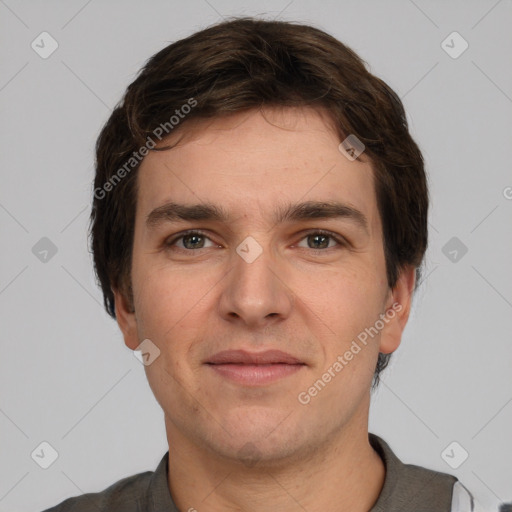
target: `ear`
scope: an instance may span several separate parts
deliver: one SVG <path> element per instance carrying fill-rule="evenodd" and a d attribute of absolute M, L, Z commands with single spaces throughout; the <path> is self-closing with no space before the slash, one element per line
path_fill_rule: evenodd
<path fill-rule="evenodd" d="M 416 277 L 416 269 L 412 266 L 407 266 L 402 269 L 395 285 L 388 295 L 386 303 L 385 320 L 385 326 L 382 330 L 381 335 L 379 352 L 387 354 L 395 351 L 400 344 L 403 332 L 407 323 L 410 312 Z"/>
<path fill-rule="evenodd" d="M 135 313 L 125 296 L 120 290 L 112 289 L 114 295 L 116 320 L 123 334 L 124 340 L 127 347 L 133 350 L 137 348 L 139 344 L 136 318 Z"/>

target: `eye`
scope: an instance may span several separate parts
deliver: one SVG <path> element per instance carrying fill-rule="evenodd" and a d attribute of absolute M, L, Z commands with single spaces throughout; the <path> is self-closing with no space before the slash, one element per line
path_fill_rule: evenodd
<path fill-rule="evenodd" d="M 335 247 L 336 245 L 341 246 L 345 245 L 345 242 L 339 237 L 330 232 L 321 230 L 317 230 L 309 233 L 301 239 L 306 241 L 306 245 L 301 244 L 302 242 L 297 245 L 299 247 L 303 247 L 315 250 L 320 250 L 329 249 Z"/>
<path fill-rule="evenodd" d="M 182 250 L 194 250 L 217 246 L 206 235 L 199 231 L 193 231 L 191 230 L 174 237 L 164 243 L 168 247 L 172 247 L 174 246 Z"/>
<path fill-rule="evenodd" d="M 165 241 L 164 244 L 167 248 L 173 248 L 181 251 L 185 251 L 189 252 L 197 250 L 220 246 L 212 241 L 207 235 L 200 231 L 196 230 L 191 230 L 177 235 Z M 343 246 L 347 245 L 343 238 L 328 231 L 320 230 L 315 230 L 306 234 L 297 245 L 297 247 L 322 251 L 335 248 L 337 246 Z"/>

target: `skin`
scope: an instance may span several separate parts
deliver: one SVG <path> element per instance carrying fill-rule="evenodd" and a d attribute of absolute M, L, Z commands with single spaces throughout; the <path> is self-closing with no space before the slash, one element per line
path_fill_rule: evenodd
<path fill-rule="evenodd" d="M 414 268 L 404 268 L 393 290 L 387 284 L 380 215 L 378 211 L 371 164 L 364 156 L 352 162 L 337 149 L 340 141 L 324 111 L 307 108 L 283 108 L 246 112 L 187 125 L 165 142 L 179 143 L 170 151 L 150 152 L 140 166 L 131 276 L 134 298 L 134 313 L 120 291 L 114 289 L 117 318 L 127 346 L 135 350 L 143 339 L 149 339 L 160 349 L 160 356 L 144 369 L 151 387 L 164 412 L 169 451 L 169 488 L 180 511 L 278 511 L 370 510 L 382 489 L 386 468 L 367 440 L 371 382 L 379 351 L 387 354 L 397 349 L 408 318 L 414 284 Z M 265 386 L 247 386 L 229 381 L 204 364 L 205 359 L 226 348 L 260 352 L 271 348 L 286 351 L 306 364 L 297 372 Z M 272 217 L 278 205 L 306 201 L 339 201 L 358 209 L 368 220 L 367 232 L 348 218 L 294 220 L 276 224 Z M 298 393 L 308 390 L 349 347 L 356 337 L 397 302 L 403 307 L 306 406 L 298 401 Z M 150 227 L 145 224 L 149 213 L 168 201 L 187 204 L 214 203 L 229 212 L 229 221 L 165 221 Z M 235 249 L 248 235 L 255 239 L 263 251 L 251 264 L 241 258 Z M 316 229 L 328 230 L 347 243 L 338 243 L 332 238 L 314 238 Z M 173 238 L 191 228 L 204 232 L 199 238 Z"/>

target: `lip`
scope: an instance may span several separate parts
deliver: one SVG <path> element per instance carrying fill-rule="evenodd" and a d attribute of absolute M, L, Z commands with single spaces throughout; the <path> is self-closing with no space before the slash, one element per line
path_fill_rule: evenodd
<path fill-rule="evenodd" d="M 249 365 L 282 364 L 305 364 L 295 357 L 289 354 L 279 350 L 269 350 L 262 352 L 250 352 L 243 350 L 228 350 L 217 353 L 206 361 L 207 364 L 245 364 Z"/>
<path fill-rule="evenodd" d="M 230 350 L 217 353 L 206 361 L 205 364 L 221 377 L 226 378 L 237 383 L 250 386 L 265 385 L 274 382 L 299 371 L 306 365 L 294 356 L 278 350 L 270 350 L 258 353 L 241 350 Z"/>

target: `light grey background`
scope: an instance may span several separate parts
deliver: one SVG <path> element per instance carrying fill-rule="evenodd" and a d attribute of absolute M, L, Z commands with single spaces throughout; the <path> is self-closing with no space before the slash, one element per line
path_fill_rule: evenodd
<path fill-rule="evenodd" d="M 93 173 L 93 145 L 103 123 L 145 60 L 162 47 L 228 15 L 257 14 L 316 24 L 352 47 L 370 64 L 370 70 L 388 82 L 403 98 L 413 134 L 424 154 L 430 179 L 432 202 L 427 268 L 404 339 L 373 400 L 369 430 L 384 437 L 402 460 L 454 474 L 474 493 L 480 510 L 496 510 L 498 502 L 512 499 L 512 349 L 510 323 L 512 316 L 512 175 L 511 171 L 512 123 L 512 1 L 399 1 L 233 1 L 229 0 L 151 1 L 32 1 L 0 0 L 1 67 L 0 82 L 1 125 L 0 252 L 0 433 L 0 511 L 38 511 L 83 492 L 98 491 L 125 476 L 154 468 L 167 449 L 162 413 L 147 384 L 142 365 L 124 345 L 116 324 L 103 311 L 101 294 L 95 283 L 86 239 Z M 45 440 L 58 451 L 58 459 L 47 469 L 40 468 L 30 455 Z M 48 59 L 41 58 L 30 46 L 46 30 L 60 45 Z M 469 48 L 455 60 L 440 44 L 455 30 L 469 43 Z M 449 467 L 441 455 L 454 440 L 470 455 L 456 470 Z M 31 250 L 45 236 L 58 248 L 56 254 L 43 263 Z M 451 253 L 442 247 L 454 236 L 469 249 L 465 255 Z M 463 451 L 457 446 L 448 456 L 457 461 Z M 446 44 L 460 50 L 460 39 Z"/>

